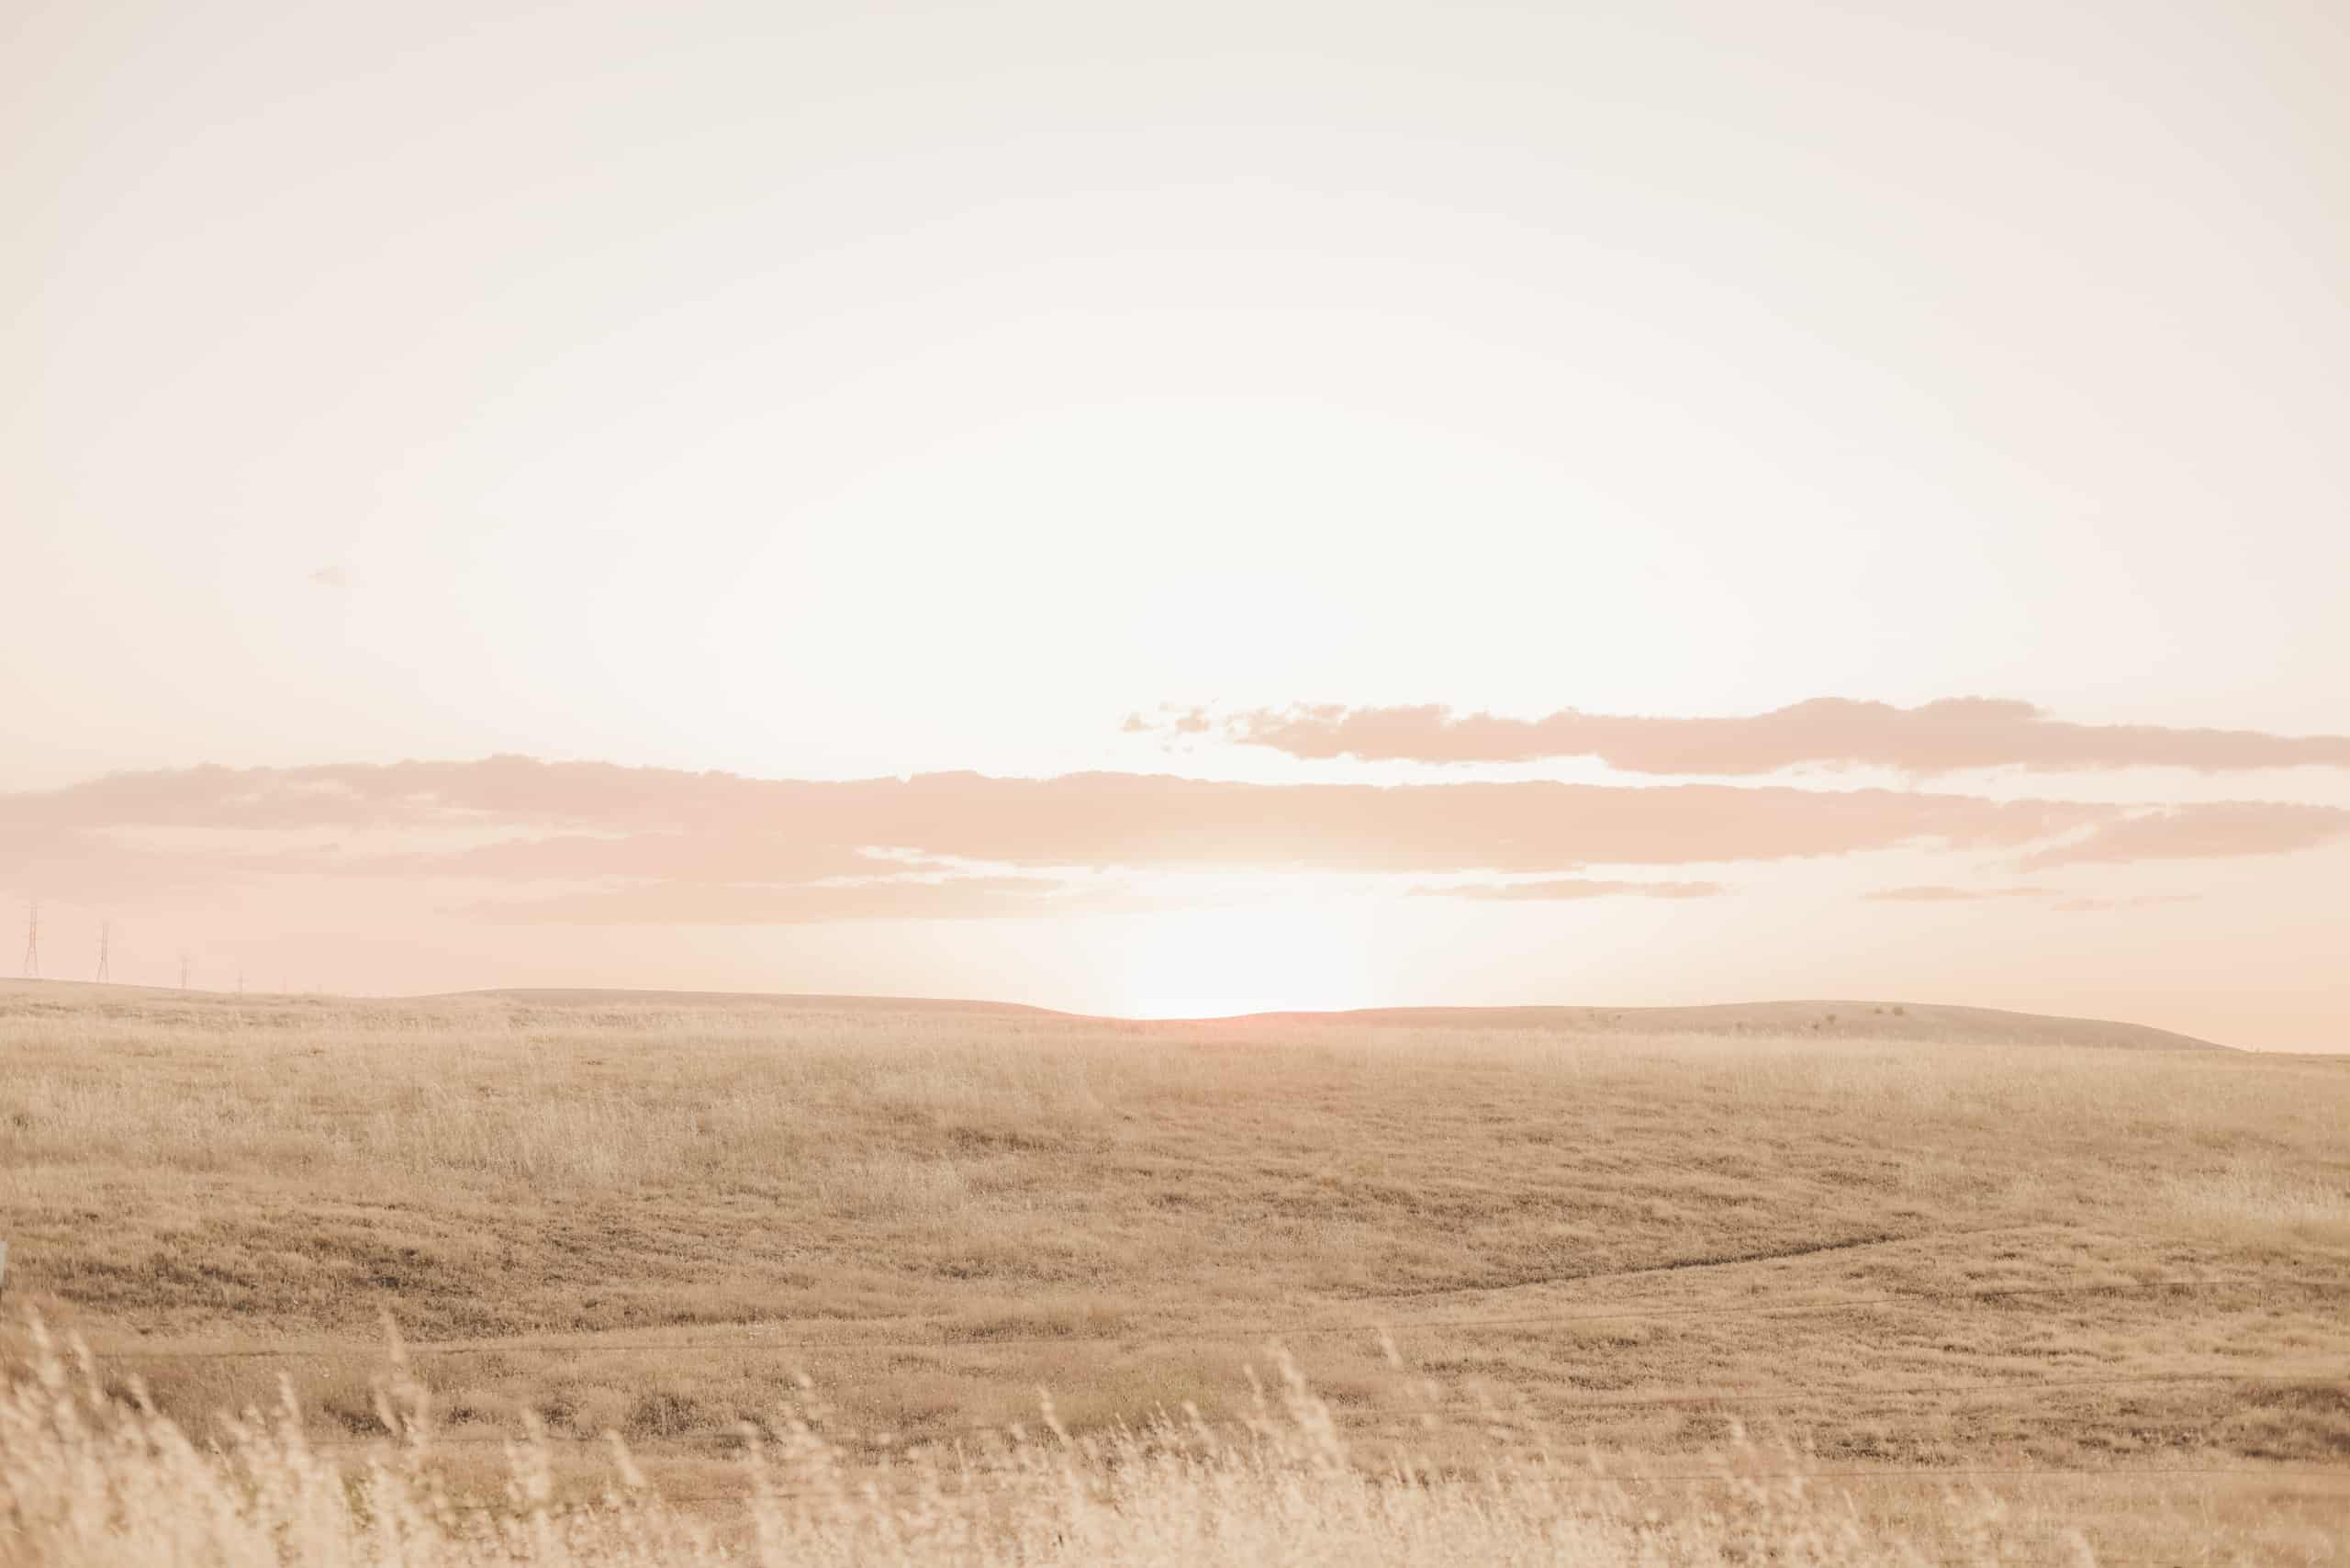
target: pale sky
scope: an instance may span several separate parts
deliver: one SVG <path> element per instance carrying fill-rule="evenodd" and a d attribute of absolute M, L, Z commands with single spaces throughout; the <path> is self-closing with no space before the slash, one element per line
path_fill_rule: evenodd
<path fill-rule="evenodd" d="M 1673 1002 L 1817 995 L 1968 1002 L 2136 1019 L 2246 1046 L 2350 1046 L 2350 12 L 2334 4 L 16 4 L 0 33 L 0 899 L 43 903 L 43 972 L 85 979 L 111 918 L 116 979 L 305 986 L 368 991 L 561 982 L 972 995 L 1123 1013 L 1457 1002 Z"/>

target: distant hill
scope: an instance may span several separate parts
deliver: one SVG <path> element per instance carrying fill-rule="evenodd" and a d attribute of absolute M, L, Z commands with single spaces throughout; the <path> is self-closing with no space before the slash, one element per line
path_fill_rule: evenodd
<path fill-rule="evenodd" d="M 1751 1002 L 1675 1007 L 1598 1007 L 1556 1006 L 1393 1008 L 1255 1015 L 1300 1022 L 1351 1023 L 1392 1026 L 1562 1030 L 1583 1033 L 1653 1034 L 1845 1034 L 1935 1043 L 2061 1045 L 2173 1050 L 2230 1050 L 2232 1047 L 2132 1023 L 2038 1014 L 1957 1005 L 1824 1000 Z"/>
<path fill-rule="evenodd" d="M 2136 1024 L 1951 1005 L 1830 1000 L 1749 1002 L 1678 1007 L 1478 1006 L 1385 1008 L 1321 1012 L 1292 1011 L 1246 1014 L 1213 1021 L 1493 1029 L 1544 1029 L 1610 1034 L 1845 1034 L 1944 1044 L 2009 1044 L 2090 1046 L 2138 1049 L 2230 1050 L 2213 1042 Z M 1016 1003 L 942 999 L 784 993 L 509 989 L 464 994 L 535 1005 L 605 1007 L 640 1005 L 773 1007 L 780 1010 L 961 1012 L 1050 1017 L 1082 1016 Z"/>
<path fill-rule="evenodd" d="M 507 988 L 455 993 L 462 997 L 550 1007 L 592 1007 L 654 1006 L 751 1008 L 767 1007 L 784 1011 L 845 1011 L 976 1013 L 996 1015 L 1072 1016 L 1051 1010 L 1017 1003 L 968 1000 L 837 994 L 666 991 L 580 988 Z"/>
<path fill-rule="evenodd" d="M 1281 1011 L 1214 1018 L 1112 1021 L 1134 1029 L 1217 1024 L 1530 1030 L 1628 1036 L 1684 1034 L 1858 1036 L 1949 1045 L 2083 1046 L 2147 1050 L 2230 1050 L 2223 1045 L 2142 1025 L 1953 1005 L 1837 1000 L 1748 1002 L 1675 1007 L 1504 1006 L 1400 1007 L 1324 1012 Z M 371 999 L 377 1002 L 475 1001 L 540 1008 L 613 1011 L 671 1008 L 838 1013 L 916 1013 L 1080 1021 L 1089 1016 L 1017 1003 L 969 1000 L 825 994 L 576 988 L 507 988 L 431 997 Z M 366 999 L 309 995 L 291 997 L 73 982 L 0 980 L 0 999 L 84 1008 L 325 1006 Z"/>

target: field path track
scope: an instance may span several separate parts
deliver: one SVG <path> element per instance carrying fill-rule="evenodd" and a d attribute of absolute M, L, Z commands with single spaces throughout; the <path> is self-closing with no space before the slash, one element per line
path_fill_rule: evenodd
<path fill-rule="evenodd" d="M 2030 1225 L 2003 1225 L 1957 1229 L 1929 1230 L 1899 1234 L 1879 1232 L 1801 1245 L 1740 1253 L 1712 1254 L 1622 1269 L 1542 1274 L 1485 1282 L 1427 1286 L 1406 1290 L 1363 1293 L 1341 1298 L 1352 1301 L 1401 1301 L 1470 1294 L 1487 1294 L 1550 1285 L 1646 1277 L 1697 1270 L 1750 1265 L 1920 1241 L 1940 1241 L 1958 1238 L 2036 1228 Z"/>

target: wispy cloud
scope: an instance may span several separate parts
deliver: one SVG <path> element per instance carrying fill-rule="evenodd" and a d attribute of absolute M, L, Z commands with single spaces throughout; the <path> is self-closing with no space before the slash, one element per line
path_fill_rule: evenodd
<path fill-rule="evenodd" d="M 1668 865 L 1815 857 L 1913 844 L 2014 850 L 2112 821 L 2114 806 L 1882 790 L 1839 790 L 1696 784 L 1634 788 L 1543 781 L 1404 786 L 1234 783 L 1115 772 L 1013 779 L 961 772 L 852 781 L 788 780 L 505 756 L 473 762 L 240 769 L 211 767 L 115 776 L 48 792 L 0 796 L 0 824 L 73 832 L 159 827 L 253 830 L 445 828 L 494 829 L 538 841 L 464 852 L 467 867 L 487 874 L 669 874 L 659 863 L 716 865 L 733 853 L 779 859 L 795 877 L 845 868 L 845 857 L 880 846 L 925 857 L 1025 867 L 1120 866 L 1138 868 L 1541 872 L 1600 864 Z"/>
<path fill-rule="evenodd" d="M 970 876 L 937 880 L 894 879 L 853 883 L 781 884 L 685 882 L 645 882 L 612 889 L 480 903 L 474 913 L 493 920 L 513 923 L 583 924 L 797 924 L 863 919 L 958 919 L 1045 915 L 1139 906 L 1137 901 L 1056 878 Z"/>
<path fill-rule="evenodd" d="M 942 870 L 945 864 L 922 857 L 883 857 L 878 849 L 810 840 L 789 831 L 730 831 L 688 830 L 632 833 L 610 836 L 578 834 L 511 837 L 453 851 L 424 850 L 345 857 L 341 869 L 360 874 L 396 874 L 411 871 L 520 882 L 633 879 L 711 885 L 791 882 Z"/>
<path fill-rule="evenodd" d="M 1864 895 L 1871 902 L 1969 902 L 2006 898 L 2049 898 L 2062 896 L 2062 890 L 2033 885 L 1971 887 L 1950 885 L 1908 885 L 1874 890 Z"/>
<path fill-rule="evenodd" d="M 1519 763 L 1574 757 L 1595 758 L 1620 771 L 1655 775 L 1749 775 L 1797 767 L 1884 767 L 1926 776 L 1975 768 L 2094 769 L 2165 766 L 2210 772 L 2300 766 L 2350 767 L 2350 735 L 2283 735 L 2256 731 L 2132 724 L 2088 724 L 2056 719 L 2029 702 L 1981 697 L 1953 698 L 1907 709 L 1881 702 L 1823 696 L 1757 715 L 1689 718 L 1598 714 L 1567 708 L 1532 720 L 1460 711 L 1439 705 L 1372 707 L 1311 705 L 1219 713 L 1208 709 L 1170 709 L 1128 719 L 1127 730 L 1184 737 L 1206 734 L 1232 744 L 1270 748 L 1299 758 L 1435 763 Z"/>
<path fill-rule="evenodd" d="M 1727 890 L 1721 884 L 1704 881 L 1644 881 L 1584 879 L 1552 879 L 1517 882 L 1417 886 L 1411 890 L 1414 896 L 1445 897 L 1497 902 L 1549 902 L 1623 897 L 1676 900 L 1718 897 Z"/>
<path fill-rule="evenodd" d="M 1419 885 L 1422 895 L 1501 901 L 1717 897 L 1714 881 L 1614 879 L 1588 868 L 1692 867 L 1796 860 L 1907 847 L 1997 854 L 2033 866 L 2272 853 L 2350 838 L 2350 811 L 2266 801 L 2152 808 L 1907 790 L 1689 783 L 1646 786 L 1468 781 L 1398 786 L 1236 783 L 1113 772 L 1012 779 L 965 772 L 847 781 L 776 779 L 504 756 L 481 760 L 240 769 L 207 767 L 115 776 L 49 791 L 0 794 L 0 881 L 110 896 L 285 876 L 463 884 L 506 902 L 505 917 L 539 922 L 789 923 L 904 914 L 969 917 L 1139 906 L 1136 884 L 1152 873 L 1236 872 L 1460 879 Z M 2054 895 L 2054 889 L 1885 889 L 1884 900 Z"/>
<path fill-rule="evenodd" d="M 2189 804 L 2119 815 L 2096 826 L 2087 834 L 2032 851 L 2019 862 L 2028 869 L 2076 865 L 2277 854 L 2309 849 L 2350 838 L 2350 811 L 2320 805 L 2282 802 L 2223 801 Z"/>

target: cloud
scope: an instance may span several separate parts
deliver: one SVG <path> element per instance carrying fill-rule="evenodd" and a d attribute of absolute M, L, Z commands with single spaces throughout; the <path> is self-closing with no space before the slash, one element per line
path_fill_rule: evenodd
<path fill-rule="evenodd" d="M 2098 825 L 2087 834 L 2027 854 L 2019 863 L 2027 868 L 2091 864 L 2277 854 L 2312 848 L 2350 837 L 2350 810 L 2299 803 L 2223 801 L 2191 804 L 2123 815 Z"/>
<path fill-rule="evenodd" d="M 1715 897 L 1714 882 L 1609 880 L 1582 874 L 1593 867 L 1670 868 L 1823 857 L 1908 846 L 2009 854 L 2034 866 L 2278 852 L 2350 837 L 2350 811 L 2260 801 L 2162 809 L 1904 790 L 1687 783 L 1644 786 L 1470 781 L 1399 786 L 1234 783 L 1117 772 L 1015 779 L 960 772 L 861 780 L 798 780 L 501 756 L 480 760 L 235 769 L 214 767 L 112 776 L 53 790 L 0 794 L 0 879 L 70 896 L 97 889 L 109 898 L 289 877 L 451 884 L 508 901 L 503 918 L 544 922 L 778 923 L 905 915 L 970 917 L 1140 906 L 1133 879 L 1156 872 L 1252 872 L 1544 879 L 1424 887 L 1426 895 L 1494 900 Z M 1892 890 L 1884 899 L 1957 898 L 1960 890 Z M 1102 875 L 1060 885 L 1078 868 Z"/>
<path fill-rule="evenodd" d="M 780 857 L 794 878 L 837 867 L 856 853 L 886 846 L 921 857 L 1022 867 L 1113 866 L 1141 869 L 1290 869 L 1348 872 L 1559 872 L 1592 864 L 1669 865 L 1816 857 L 1908 845 L 2012 850 L 2110 822 L 2120 807 L 1882 790 L 1831 790 L 1699 784 L 1634 788 L 1543 781 L 1395 786 L 1233 783 L 1113 772 L 1012 779 L 961 772 L 849 781 L 801 781 L 502 756 L 481 761 L 240 769 L 211 767 L 115 776 L 48 792 L 0 795 L 0 824 L 72 832 L 156 828 L 266 831 L 460 828 L 547 840 L 441 857 L 447 868 L 513 874 L 673 873 L 651 863 L 662 857 L 716 864 L 732 853 Z"/>
<path fill-rule="evenodd" d="M 1941 885 L 1914 885 L 1879 889 L 1863 895 L 1871 902 L 1966 902 L 2002 898 L 2034 898 L 2061 896 L 2062 890 L 2039 886 L 1965 887 Z"/>
<path fill-rule="evenodd" d="M 887 879 L 857 883 L 785 885 L 734 883 L 649 882 L 613 890 L 480 903 L 472 913 L 495 921 L 515 924 L 796 924 L 855 919 L 957 919 L 1047 915 L 1122 907 L 1118 899 L 1054 878 L 972 876 L 938 880 Z"/>
<path fill-rule="evenodd" d="M 0 879 L 16 888 L 103 902 L 170 890 L 180 885 L 218 882 L 220 873 L 215 869 L 196 874 L 146 853 L 114 843 L 105 835 L 83 832 L 63 832 L 0 822 Z"/>
<path fill-rule="evenodd" d="M 2051 906 L 2053 910 L 2070 913 L 2093 912 L 2148 907 L 2198 902 L 2199 894 L 2146 894 L 2126 897 L 2080 897 L 2065 900 Z"/>
<path fill-rule="evenodd" d="M 942 863 L 918 857 L 883 858 L 878 849 L 805 840 L 785 832 L 717 832 L 687 830 L 630 834 L 615 836 L 583 834 L 511 837 L 457 850 L 346 857 L 340 869 L 357 874 L 396 874 L 411 871 L 513 881 L 563 881 L 626 878 L 706 884 L 811 881 L 825 878 L 945 869 Z"/>
<path fill-rule="evenodd" d="M 1528 762 L 1592 756 L 1620 771 L 1655 775 L 1749 775 L 1795 767 L 1885 767 L 1921 775 L 2007 767 L 2042 770 L 2167 766 L 2210 772 L 2299 766 L 2350 767 L 2350 735 L 2288 736 L 2252 731 L 2135 724 L 2087 724 L 2054 719 L 2029 702 L 1980 697 L 1950 698 L 1907 709 L 1885 703 L 1823 696 L 1757 715 L 1689 718 L 1594 714 L 1568 709 L 1529 721 L 1427 706 L 1361 707 L 1311 705 L 1215 714 L 1205 709 L 1165 709 L 1155 722 L 1130 719 L 1127 725 L 1175 735 L 1212 734 L 1232 744 L 1266 747 L 1304 759 L 1401 760 L 1438 764 Z"/>
<path fill-rule="evenodd" d="M 1691 899 L 1718 896 L 1727 890 L 1718 883 L 1701 881 L 1631 881 L 1583 879 L 1557 879 L 1534 881 L 1442 886 L 1422 886 L 1412 889 L 1413 896 L 1449 897 L 1483 901 L 1516 901 L 1548 902 L 1625 896 L 1661 899 Z"/>
<path fill-rule="evenodd" d="M 308 575 L 307 580 L 315 585 L 330 589 L 340 590 L 349 587 L 349 577 L 341 566 L 331 564 Z"/>
<path fill-rule="evenodd" d="M 1163 710 L 1156 719 L 1138 712 L 1129 715 L 1121 727 L 1122 734 L 1168 734 L 1185 736 L 1207 733 L 1214 727 L 1215 721 L 1203 709 Z"/>

